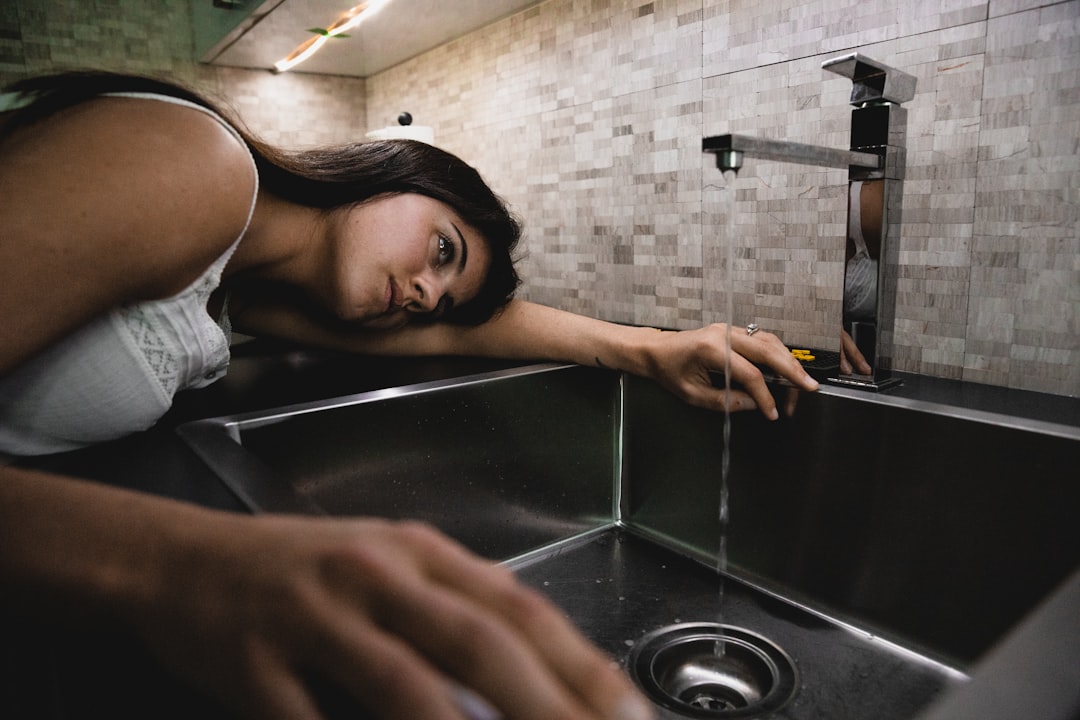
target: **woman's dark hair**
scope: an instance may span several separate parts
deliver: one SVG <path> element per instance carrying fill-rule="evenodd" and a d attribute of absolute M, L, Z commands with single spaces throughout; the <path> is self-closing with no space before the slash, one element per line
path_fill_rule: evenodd
<path fill-rule="evenodd" d="M 92 71 L 37 77 L 15 82 L 4 91 L 31 94 L 34 102 L 11 113 L 11 119 L 0 138 L 21 126 L 28 125 L 55 112 L 106 93 L 143 92 L 173 96 L 203 106 L 225 117 L 239 132 L 251 150 L 258 169 L 261 187 L 287 200 L 328 211 L 353 206 L 383 194 L 419 193 L 445 203 L 484 238 L 490 250 L 490 266 L 478 295 L 467 303 L 449 309 L 440 319 L 459 324 L 481 324 L 507 305 L 521 282 L 514 267 L 513 254 L 521 236 L 521 224 L 475 169 L 454 155 L 429 144 L 410 140 L 384 140 L 298 151 L 284 151 L 264 143 L 243 127 L 242 123 L 200 95 L 176 83 L 141 76 Z"/>
<path fill-rule="evenodd" d="M 454 155 L 424 142 L 409 140 L 383 140 L 273 155 L 263 147 L 254 147 L 264 157 L 260 166 L 260 182 L 275 194 L 308 206 L 328 209 L 351 205 L 385 194 L 417 193 L 445 203 L 484 238 L 490 250 L 490 266 L 477 296 L 468 302 L 449 309 L 440 319 L 461 324 L 477 324 L 490 318 L 510 300 L 520 282 L 514 266 L 513 252 L 521 236 L 520 224 L 474 169 Z"/>

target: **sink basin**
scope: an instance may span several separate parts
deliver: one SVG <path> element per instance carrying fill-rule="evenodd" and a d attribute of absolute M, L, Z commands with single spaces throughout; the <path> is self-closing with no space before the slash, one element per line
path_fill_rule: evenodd
<path fill-rule="evenodd" d="M 251 510 L 419 519 L 428 522 L 482 556 L 505 561 L 555 542 L 610 525 L 613 515 L 618 384 L 607 372 L 545 364 L 370 392 L 265 411 L 195 421 L 176 428 L 180 435 Z"/>
<path fill-rule="evenodd" d="M 947 384 L 921 388 L 916 377 L 898 394 L 875 394 L 835 386 L 798 397 L 793 415 L 772 424 L 749 412 L 730 418 L 729 517 L 724 548 L 728 573 L 761 590 L 909 653 L 917 664 L 949 669 L 973 677 L 940 698 L 934 718 L 1050 718 L 1073 720 L 1080 715 L 1080 481 L 1080 426 L 1077 400 L 989 388 L 974 392 Z M 724 419 L 683 405 L 649 382 L 627 377 L 624 390 L 624 473 L 620 496 L 622 524 L 635 533 L 715 568 L 720 558 L 719 490 Z M 830 717 L 915 717 L 911 705 L 897 715 L 879 706 L 866 714 L 828 713 Z M 953 685 L 956 676 L 945 670 L 944 684 L 921 701 Z"/>
<path fill-rule="evenodd" d="M 798 686 L 790 700 L 765 716 L 772 718 L 802 719 L 821 718 L 885 720 L 911 718 L 938 695 L 964 681 L 965 674 L 854 627 L 837 622 L 800 605 L 729 576 L 722 579 L 714 569 L 627 529 L 615 528 L 602 535 L 560 549 L 558 556 L 536 560 L 516 569 L 519 576 L 561 605 L 594 642 L 630 668 L 635 651 L 652 631 L 691 622 L 711 622 L 748 630 L 769 640 L 790 657 L 798 673 Z M 663 720 L 677 720 L 688 717 L 757 717 L 730 713 L 686 715 L 652 696 Z"/>
<path fill-rule="evenodd" d="M 547 363 L 181 425 L 179 434 L 251 510 L 425 519 L 481 555 L 509 564 L 523 581 L 544 592 L 645 687 L 651 671 L 682 700 L 648 686 L 662 718 L 715 717 L 930 719 L 965 717 L 1073 720 L 1080 709 L 1080 535 L 1075 528 L 1080 506 L 1080 424 L 1038 418 L 1043 399 L 1025 394 L 1023 418 L 990 404 L 929 400 L 914 381 L 896 394 L 874 394 L 833 386 L 800 397 L 793 415 L 771 424 L 748 412 L 731 417 L 730 516 L 723 545 L 718 514 L 724 416 L 686 406 L 648 381 L 588 368 Z M 703 654 L 702 627 L 729 634 L 733 655 L 723 662 Z M 669 671 L 655 668 L 681 652 L 687 661 Z M 761 713 L 753 709 L 757 696 L 772 698 Z M 1069 418 L 1077 402 L 1058 398 Z"/>
<path fill-rule="evenodd" d="M 802 601 L 958 666 L 971 663 L 1080 565 L 1080 537 L 1076 519 L 1080 509 L 1080 428 L 841 388 L 800 395 L 794 415 L 772 424 L 749 412 L 731 417 L 730 522 L 726 532 L 729 570 L 778 594 Z M 679 403 L 651 383 L 627 377 L 625 445 L 627 473 L 622 488 L 623 517 L 628 526 L 714 564 L 720 532 L 718 514 L 723 418 Z"/>

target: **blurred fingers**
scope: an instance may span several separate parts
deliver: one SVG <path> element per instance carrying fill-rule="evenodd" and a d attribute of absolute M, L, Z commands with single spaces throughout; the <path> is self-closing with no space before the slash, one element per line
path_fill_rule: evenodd
<path fill-rule="evenodd" d="M 362 701 L 365 708 L 384 720 L 412 720 L 416 718 L 446 718 L 450 720 L 474 720 L 474 716 L 464 713 L 455 686 L 448 682 L 445 676 L 406 642 L 374 625 L 366 624 L 338 633 L 336 652 L 326 652 L 326 659 L 337 656 L 337 662 L 327 663 L 320 669 L 341 688 Z"/>
<path fill-rule="evenodd" d="M 424 582 L 420 578 L 398 578 L 393 587 L 388 588 L 395 597 L 395 603 L 380 609 L 380 622 L 411 644 L 509 718 L 524 720 L 539 720 L 543 718 L 590 718 L 587 709 L 568 691 L 550 662 L 537 648 L 530 646 L 504 614 L 486 611 L 483 605 L 464 593 L 448 591 L 442 586 Z"/>
<path fill-rule="evenodd" d="M 402 579 L 401 597 L 390 612 L 399 614 L 387 620 L 396 630 L 508 718 L 527 720 L 534 718 L 649 718 L 649 707 L 637 694 L 631 682 L 610 659 L 591 644 L 554 605 L 541 594 L 521 584 L 509 569 L 476 557 L 457 544 L 421 526 L 407 529 L 425 563 L 425 570 L 434 585 L 417 578 L 415 586 Z M 637 716 L 629 714 L 636 706 L 641 709 Z"/>
<path fill-rule="evenodd" d="M 504 585 L 487 596 L 487 602 L 538 650 L 562 684 L 572 689 L 580 700 L 599 718 L 618 718 L 622 720 L 632 720 L 652 717 L 651 708 L 637 692 L 631 682 L 612 660 L 589 643 L 565 617 L 562 613 L 538 593 L 515 583 Z"/>
<path fill-rule="evenodd" d="M 322 717 L 319 707 L 306 685 L 284 660 L 266 644 L 253 648 L 249 655 L 251 662 L 248 668 L 247 684 L 241 683 L 226 689 L 225 699 L 241 717 L 263 720 L 270 718 L 310 718 L 314 720 Z"/>

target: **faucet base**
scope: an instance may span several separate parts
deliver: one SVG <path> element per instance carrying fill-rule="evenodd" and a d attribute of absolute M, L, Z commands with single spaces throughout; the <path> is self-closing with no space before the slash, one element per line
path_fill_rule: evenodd
<path fill-rule="evenodd" d="M 839 385 L 873 391 L 880 391 L 901 385 L 903 381 L 901 379 L 893 377 L 881 379 L 876 379 L 871 376 L 853 375 L 842 375 L 827 378 L 827 381 Z"/>

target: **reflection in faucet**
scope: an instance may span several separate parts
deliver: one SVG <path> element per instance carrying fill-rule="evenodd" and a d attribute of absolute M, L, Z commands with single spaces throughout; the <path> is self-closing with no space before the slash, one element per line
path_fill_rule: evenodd
<path fill-rule="evenodd" d="M 849 206 L 844 281 L 842 347 L 848 367 L 841 369 L 845 373 L 871 373 L 876 353 L 874 328 L 877 321 L 879 271 L 882 245 L 882 221 L 885 180 L 852 180 L 849 184 Z"/>
<path fill-rule="evenodd" d="M 853 106 L 849 150 L 838 149 L 738 135 L 726 135 L 703 138 L 703 152 L 715 153 L 718 169 L 739 171 L 745 156 L 828 167 L 847 167 L 849 172 L 848 219 L 841 354 L 846 354 L 840 375 L 828 380 L 878 391 L 900 381 L 892 376 L 895 305 L 903 176 L 906 163 L 906 110 L 899 105 L 914 98 L 916 78 L 854 52 L 822 63 L 822 68 L 852 79 L 853 85 L 850 102 Z"/>

